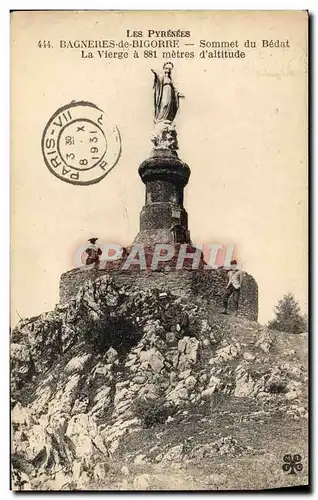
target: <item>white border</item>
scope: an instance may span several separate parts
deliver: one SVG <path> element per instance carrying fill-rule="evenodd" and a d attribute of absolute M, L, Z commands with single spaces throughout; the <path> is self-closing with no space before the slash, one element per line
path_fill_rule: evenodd
<path fill-rule="evenodd" d="M 15 2 L 3 0 L 0 7 L 1 65 L 5 78 L 1 77 L 1 139 L 2 143 L 1 152 L 1 160 L 0 204 L 2 245 L 0 245 L 1 273 L 1 295 L 0 299 L 1 315 L 1 346 L 0 351 L 2 356 L 0 381 L 1 385 L 1 423 L 0 427 L 2 434 L 0 456 L 0 485 L 1 499 L 12 498 L 12 494 L 9 490 L 9 415 L 8 407 L 9 401 L 9 337 L 8 333 L 9 323 L 9 178 L 9 43 L 9 10 L 72 10 L 102 10 L 106 9 L 145 10 L 171 10 L 175 9 L 188 10 L 302 10 L 308 9 L 313 17 L 311 24 L 315 24 L 315 19 L 317 1 L 310 0 L 306 2 L 292 1 L 269 0 L 256 2 L 250 1 L 237 2 L 228 0 L 219 1 L 197 0 L 193 2 L 184 0 L 136 1 L 123 0 L 111 1 L 100 0 L 80 1 L 57 0 L 45 2 L 45 9 L 43 0 L 32 0 L 26 3 L 20 0 Z M 317 227 L 318 215 L 317 204 L 314 205 L 312 217 L 313 226 L 313 250 L 317 248 Z M 318 355 L 315 348 L 312 356 L 314 375 L 313 387 L 317 387 L 317 365 L 314 361 Z M 312 26 L 312 59 L 316 59 L 317 49 L 317 39 Z M 312 64 L 311 93 L 315 87 L 316 79 L 316 64 Z M 312 170 L 314 166 L 316 135 L 313 131 L 312 138 Z M 313 173 L 312 178 L 314 185 L 312 189 L 312 197 L 314 202 L 314 194 L 318 176 Z M 315 413 L 317 398 L 312 388 L 313 403 L 311 408 Z M 312 301 L 312 314 L 318 307 L 318 301 L 316 296 Z M 317 342 L 313 342 L 317 328 L 313 328 L 311 337 L 312 347 L 316 348 Z M 312 418 L 312 435 L 315 446 L 317 435 Z M 317 105 L 312 101 L 314 105 L 312 120 L 317 119 Z M 30 493 L 27 498 L 36 498 L 43 495 Z M 314 284 L 317 284 L 317 269 L 314 267 Z M 69 498 L 71 494 L 58 493 L 60 497 Z M 312 469 L 311 474 L 314 483 L 315 473 Z M 107 497 L 112 497 L 113 493 L 107 493 Z M 166 493 L 166 498 L 173 495 Z M 142 495 L 134 494 L 135 498 Z M 196 497 L 202 496 L 196 493 Z"/>

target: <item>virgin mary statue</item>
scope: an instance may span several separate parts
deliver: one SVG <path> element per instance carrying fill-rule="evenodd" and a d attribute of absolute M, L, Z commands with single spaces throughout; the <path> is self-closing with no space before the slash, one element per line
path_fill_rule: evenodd
<path fill-rule="evenodd" d="M 162 77 L 153 70 L 152 71 L 155 77 L 154 82 L 154 106 L 155 110 L 154 121 L 156 123 L 163 122 L 172 123 L 175 117 L 179 106 L 179 98 L 183 98 L 184 96 L 178 92 L 174 86 L 171 76 L 171 71 L 173 67 L 172 63 L 166 63 L 163 67 L 164 72 Z"/>

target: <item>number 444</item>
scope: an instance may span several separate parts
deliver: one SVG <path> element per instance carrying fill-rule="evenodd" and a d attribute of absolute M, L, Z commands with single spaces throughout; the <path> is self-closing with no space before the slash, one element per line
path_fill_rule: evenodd
<path fill-rule="evenodd" d="M 44 41 L 46 40 L 41 41 L 40 39 L 37 44 L 38 48 L 51 48 L 53 47 L 50 41 Z"/>

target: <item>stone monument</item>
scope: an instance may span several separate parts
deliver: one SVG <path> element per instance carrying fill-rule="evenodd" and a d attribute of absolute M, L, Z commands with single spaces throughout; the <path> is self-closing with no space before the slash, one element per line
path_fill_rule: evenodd
<path fill-rule="evenodd" d="M 140 215 L 140 231 L 135 239 L 134 244 L 141 243 L 147 246 L 151 246 L 157 243 L 190 243 L 190 234 L 188 228 L 188 215 L 183 205 L 184 195 L 184 189 L 188 182 L 191 173 L 188 165 L 178 158 L 177 151 L 178 147 L 177 134 L 174 122 L 179 106 L 179 99 L 183 97 L 174 86 L 171 74 L 173 67 L 172 63 L 166 63 L 163 68 L 163 75 L 159 75 L 152 69 L 155 76 L 154 85 L 154 130 L 151 139 L 154 145 L 151 155 L 139 166 L 139 174 L 146 187 L 145 203 Z"/>
<path fill-rule="evenodd" d="M 175 118 L 179 108 L 180 99 L 184 97 L 175 87 L 172 78 L 173 63 L 164 63 L 162 75 L 153 70 L 154 76 L 154 127 L 151 139 L 153 147 L 149 157 L 141 163 L 138 171 L 142 181 L 145 185 L 145 202 L 140 215 L 140 229 L 131 246 L 125 249 L 122 258 L 111 262 L 101 260 L 99 266 L 83 266 L 64 273 L 60 281 L 60 299 L 62 303 L 70 300 L 87 281 L 93 281 L 103 274 L 110 273 L 119 285 L 131 284 L 144 289 L 155 288 L 168 290 L 180 296 L 188 296 L 205 302 L 214 310 L 220 310 L 222 306 L 222 299 L 228 279 L 225 269 L 215 269 L 207 266 L 200 251 L 192 244 L 188 224 L 188 216 L 184 206 L 184 190 L 188 183 L 191 171 L 187 164 L 178 157 L 178 143 Z M 240 313 L 250 319 L 257 320 L 258 310 L 258 287 L 253 277 L 245 272 L 240 301 Z M 169 262 L 162 262 L 155 269 L 150 266 L 157 244 L 171 244 L 174 251 Z M 138 246 L 144 253 L 148 268 L 142 269 L 135 265 L 127 267 L 123 265 L 129 256 L 133 256 Z M 181 268 L 177 265 L 180 252 L 187 255 Z M 199 266 L 193 267 L 194 254 L 200 253 Z"/>

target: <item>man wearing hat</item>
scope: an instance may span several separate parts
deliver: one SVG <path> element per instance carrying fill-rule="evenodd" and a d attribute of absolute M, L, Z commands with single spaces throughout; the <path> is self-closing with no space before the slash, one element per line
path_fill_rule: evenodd
<path fill-rule="evenodd" d="M 91 243 L 90 244 L 86 249 L 85 252 L 87 253 L 86 264 L 87 265 L 94 264 L 98 265 L 100 261 L 100 255 L 102 254 L 102 250 L 96 245 L 96 240 L 97 242 L 98 238 L 91 238 L 87 240 Z"/>
<path fill-rule="evenodd" d="M 226 287 L 226 290 L 223 299 L 223 303 L 224 309 L 221 314 L 227 314 L 228 300 L 232 294 L 233 298 L 235 307 L 235 314 L 238 314 L 239 301 L 242 282 L 243 274 L 241 270 L 237 269 L 237 261 L 232 259 L 231 263 L 231 268 L 228 272 L 229 281 Z"/>

